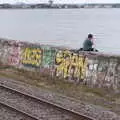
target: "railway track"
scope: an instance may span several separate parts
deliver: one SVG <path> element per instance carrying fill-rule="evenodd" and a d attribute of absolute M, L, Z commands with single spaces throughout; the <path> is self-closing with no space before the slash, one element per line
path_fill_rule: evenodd
<path fill-rule="evenodd" d="M 9 105 L 2 102 L 0 102 L 0 120 L 9 120 L 7 119 L 11 120 L 15 119 L 13 120 L 38 120 L 32 116 L 31 115 L 26 113 L 23 111 L 21 111 L 11 106 L 9 106 Z"/>
<path fill-rule="evenodd" d="M 1 104 L 9 108 L 14 109 L 14 110 L 27 116 L 34 120 L 93 120 L 93 118 L 88 117 L 90 116 L 81 115 L 80 113 L 76 112 L 75 111 L 71 109 L 67 109 L 56 104 L 50 102 L 41 98 L 39 98 L 35 96 L 22 92 L 19 90 L 14 89 L 7 86 L 3 84 L 1 84 L 0 87 L 0 104 Z"/>

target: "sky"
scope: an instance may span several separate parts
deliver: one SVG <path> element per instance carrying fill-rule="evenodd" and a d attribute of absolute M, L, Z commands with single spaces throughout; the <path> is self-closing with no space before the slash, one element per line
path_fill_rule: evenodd
<path fill-rule="evenodd" d="M 120 3 L 120 0 L 53 0 L 55 4 L 56 3 L 79 3 L 77 4 L 82 3 Z M 19 2 L 32 3 L 48 3 L 48 0 L 0 0 L 0 4 L 3 3 L 9 3 L 13 4 Z"/>

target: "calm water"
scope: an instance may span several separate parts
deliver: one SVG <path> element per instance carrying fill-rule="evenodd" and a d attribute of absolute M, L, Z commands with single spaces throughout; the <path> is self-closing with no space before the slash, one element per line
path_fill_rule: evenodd
<path fill-rule="evenodd" d="M 96 48 L 103 52 L 110 53 L 120 54 L 120 9 L 55 9 L 43 10 L 37 9 L 39 10 L 0 10 L 0 26 L 1 28 L 0 33 L 0 37 L 1 37 L 20 40 L 24 41 L 37 42 L 44 44 L 57 45 L 67 46 L 73 48 L 78 48 L 82 46 L 82 44 L 88 33 L 92 33 L 95 34 L 95 38 Z"/>

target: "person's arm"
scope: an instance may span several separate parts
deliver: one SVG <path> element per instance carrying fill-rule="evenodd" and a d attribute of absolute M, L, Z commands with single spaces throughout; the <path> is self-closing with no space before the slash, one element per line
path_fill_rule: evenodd
<path fill-rule="evenodd" d="M 91 40 L 92 44 L 93 46 L 94 44 L 94 39 Z"/>

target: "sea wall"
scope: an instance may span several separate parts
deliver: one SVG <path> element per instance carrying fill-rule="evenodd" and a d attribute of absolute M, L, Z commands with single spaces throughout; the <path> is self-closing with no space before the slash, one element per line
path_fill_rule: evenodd
<path fill-rule="evenodd" d="M 106 55 L 97 53 L 85 52 L 76 53 L 71 51 L 70 49 L 66 49 L 64 48 L 51 46 L 36 44 L 29 43 L 12 40 L 0 39 L 0 62 L 4 65 L 14 66 L 15 67 L 24 69 L 37 71 L 46 73 L 47 75 L 48 73 L 52 76 L 51 78 L 55 76 L 63 78 L 68 81 L 87 85 L 91 87 L 106 88 L 114 89 L 115 90 L 119 90 L 120 86 L 120 56 Z"/>

